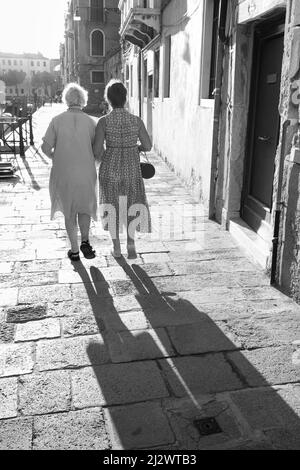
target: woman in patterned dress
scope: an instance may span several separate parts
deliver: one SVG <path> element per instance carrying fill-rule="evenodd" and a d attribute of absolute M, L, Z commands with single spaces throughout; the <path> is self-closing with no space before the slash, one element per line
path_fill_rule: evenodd
<path fill-rule="evenodd" d="M 113 80 L 106 86 L 105 97 L 111 108 L 111 112 L 99 120 L 96 130 L 94 149 L 94 153 L 101 163 L 99 172 L 100 204 L 101 215 L 104 229 L 109 231 L 113 242 L 112 255 L 117 258 L 122 257 L 119 234 L 122 227 L 126 226 L 127 236 L 127 250 L 129 258 L 136 258 L 135 237 L 135 231 L 146 233 L 151 231 L 151 219 L 141 172 L 139 151 L 151 151 L 152 143 L 142 120 L 124 109 L 127 99 L 127 90 L 121 81 Z"/>

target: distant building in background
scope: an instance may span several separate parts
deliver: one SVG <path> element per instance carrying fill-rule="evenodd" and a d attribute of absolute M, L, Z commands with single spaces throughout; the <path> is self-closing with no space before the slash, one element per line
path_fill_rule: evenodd
<path fill-rule="evenodd" d="M 31 53 L 16 54 L 0 52 L 0 76 L 1 76 L 11 71 L 25 72 L 26 76 L 25 80 L 20 84 L 6 87 L 6 95 L 7 99 L 18 96 L 28 96 L 32 95 L 33 91 L 31 84 L 31 80 L 34 75 L 39 72 L 46 72 L 50 73 L 51 68 L 49 59 L 45 57 L 40 53 L 35 54 Z M 37 90 L 38 95 L 44 96 L 46 90 L 42 89 Z"/>
<path fill-rule="evenodd" d="M 63 87 L 62 70 L 61 59 L 50 59 L 50 72 L 54 77 L 54 82 L 51 86 L 51 95 L 52 97 L 61 96 L 62 91 Z"/>
<path fill-rule="evenodd" d="M 103 100 L 104 90 L 108 77 L 120 78 L 122 69 L 121 60 L 119 31 L 120 25 L 120 12 L 118 8 L 118 0 L 71 0 L 68 5 L 68 11 L 65 18 L 65 44 L 60 47 L 60 56 L 64 85 L 70 82 L 78 82 L 89 91 L 89 100 L 87 109 L 90 111 L 98 111 L 100 102 Z"/>

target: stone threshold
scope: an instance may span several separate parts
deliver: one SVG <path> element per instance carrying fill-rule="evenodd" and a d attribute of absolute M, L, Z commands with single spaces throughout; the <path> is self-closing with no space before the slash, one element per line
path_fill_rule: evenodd
<path fill-rule="evenodd" d="M 240 218 L 235 218 L 230 220 L 228 226 L 228 230 L 238 244 L 244 252 L 247 257 L 253 262 L 257 264 L 261 267 L 266 271 L 269 271 L 270 262 L 272 254 L 272 246 L 271 239 L 269 243 L 263 239 L 253 230 Z"/>

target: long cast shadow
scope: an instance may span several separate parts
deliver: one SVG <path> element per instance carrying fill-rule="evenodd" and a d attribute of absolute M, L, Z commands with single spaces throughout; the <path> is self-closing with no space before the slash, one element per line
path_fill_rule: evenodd
<path fill-rule="evenodd" d="M 128 414 L 114 413 L 114 409 L 121 409 L 125 407 L 133 412 L 135 406 L 140 403 L 147 402 L 155 408 L 150 388 L 147 366 L 151 365 L 167 384 L 167 394 L 156 399 L 173 398 L 170 405 L 166 405 L 168 419 L 176 433 L 180 448 L 187 450 L 204 449 L 213 444 L 221 447 L 228 441 L 237 441 L 242 437 L 234 419 L 228 401 L 215 401 L 211 399 L 204 403 L 203 396 L 213 396 L 217 393 L 229 392 L 235 407 L 239 408 L 250 425 L 252 436 L 259 431 L 256 444 L 272 448 L 269 440 L 276 439 L 276 433 L 283 433 L 284 428 L 288 427 L 300 430 L 300 419 L 294 411 L 260 373 L 245 357 L 240 351 L 240 347 L 233 343 L 205 312 L 199 310 L 189 302 L 183 299 L 177 299 L 173 293 L 160 293 L 147 273 L 138 265 L 129 266 L 123 258 L 118 262 L 135 288 L 135 296 L 141 308 L 140 316 L 145 315 L 149 330 L 129 330 L 126 323 L 128 313 L 119 314 L 110 291 L 110 286 L 98 268 L 90 268 L 92 282 L 83 264 L 76 265 L 76 269 L 84 284 L 99 329 L 113 364 L 109 365 L 117 376 L 118 380 L 107 380 L 107 370 L 102 366 L 98 367 L 95 358 L 104 353 L 99 344 L 90 343 L 87 350 L 99 385 L 99 393 L 105 400 L 105 406 L 110 410 L 115 431 L 123 449 L 146 448 L 139 440 L 141 425 L 139 419 L 135 426 Z M 186 318 L 194 327 L 198 326 L 197 333 L 201 336 L 197 350 L 193 352 L 183 341 L 183 349 L 176 350 L 176 328 L 186 328 Z M 153 435 L 160 434 L 161 421 L 149 421 L 148 415 L 142 425 L 150 428 Z M 213 436 L 205 435 L 205 426 L 210 427 L 209 423 L 200 421 L 206 417 L 215 418 L 217 427 Z M 139 373 L 138 393 L 134 383 L 129 383 L 133 376 L 128 371 L 136 369 Z M 296 445 L 300 446 L 299 438 Z"/>

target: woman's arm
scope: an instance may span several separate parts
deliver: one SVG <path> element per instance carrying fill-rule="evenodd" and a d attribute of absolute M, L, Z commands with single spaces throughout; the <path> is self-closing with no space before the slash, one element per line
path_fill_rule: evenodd
<path fill-rule="evenodd" d="M 56 133 L 54 124 L 53 120 L 52 120 L 49 125 L 44 137 L 43 138 L 43 143 L 41 147 L 41 148 L 43 152 L 48 158 L 52 159 L 54 155 L 54 149 L 56 145 Z"/>
<path fill-rule="evenodd" d="M 54 154 L 54 152 L 52 148 L 48 143 L 44 141 L 41 147 L 41 148 L 43 152 L 48 158 L 52 159 Z"/>
<path fill-rule="evenodd" d="M 93 147 L 93 151 L 95 159 L 100 162 L 101 162 L 102 157 L 104 152 L 105 130 L 105 118 L 100 118 L 96 127 L 95 136 Z"/>
<path fill-rule="evenodd" d="M 144 124 L 145 123 L 141 120 L 140 119 L 139 138 L 141 145 L 137 148 L 139 148 L 139 151 L 143 151 L 147 152 L 151 150 L 152 148 L 152 142 Z"/>

